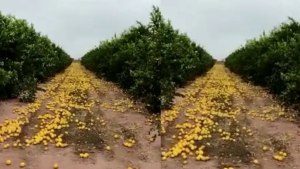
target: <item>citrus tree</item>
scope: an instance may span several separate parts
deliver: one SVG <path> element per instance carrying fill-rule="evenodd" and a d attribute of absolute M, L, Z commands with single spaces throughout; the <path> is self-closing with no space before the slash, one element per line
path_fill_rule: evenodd
<path fill-rule="evenodd" d="M 174 96 L 175 87 L 182 85 L 187 81 L 202 73 L 206 72 L 214 63 L 212 57 L 202 48 L 194 43 L 184 34 L 179 33 L 179 31 L 174 29 L 169 21 L 166 21 L 157 7 L 154 7 L 150 17 L 150 22 L 145 25 L 138 22 L 137 25 L 130 28 L 119 36 L 115 36 L 110 40 L 102 42 L 99 46 L 85 54 L 81 60 L 82 64 L 87 68 L 93 71 L 99 75 L 117 83 L 131 94 L 133 97 L 143 101 L 152 112 L 159 112 L 163 108 L 167 108 L 172 104 L 172 100 Z"/>

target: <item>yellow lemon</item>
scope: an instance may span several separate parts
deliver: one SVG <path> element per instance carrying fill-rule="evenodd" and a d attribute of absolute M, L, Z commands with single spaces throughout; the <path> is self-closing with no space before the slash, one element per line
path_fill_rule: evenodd
<path fill-rule="evenodd" d="M 254 159 L 253 162 L 255 164 L 259 164 L 259 161 L 256 159 Z"/>
<path fill-rule="evenodd" d="M 53 166 L 53 169 L 58 169 L 59 167 L 59 166 L 56 162 Z"/>
<path fill-rule="evenodd" d="M 267 146 L 263 146 L 262 150 L 263 149 L 265 151 L 269 150 L 268 149 L 268 147 Z"/>
<path fill-rule="evenodd" d="M 25 162 L 21 162 L 19 166 L 21 167 L 19 168 L 22 168 L 26 166 L 26 163 Z"/>
<path fill-rule="evenodd" d="M 6 160 L 5 163 L 7 165 L 11 165 L 12 163 L 12 161 L 10 160 Z"/>
<path fill-rule="evenodd" d="M 110 146 L 106 146 L 106 150 L 109 150 L 107 151 L 111 150 L 111 147 Z"/>

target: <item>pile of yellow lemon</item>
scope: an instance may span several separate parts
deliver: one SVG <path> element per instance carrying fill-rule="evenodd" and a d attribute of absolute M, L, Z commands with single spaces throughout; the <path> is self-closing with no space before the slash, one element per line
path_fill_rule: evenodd
<path fill-rule="evenodd" d="M 123 143 L 124 146 L 130 148 L 134 146 L 136 142 L 133 138 L 128 138 L 130 139 L 126 139 Z"/>
<path fill-rule="evenodd" d="M 173 140 L 173 144 L 162 149 L 162 160 L 165 160 L 169 158 L 181 157 L 183 159 L 183 163 L 186 164 L 189 156 L 197 160 L 204 161 L 208 160 L 211 158 L 207 155 L 206 148 L 212 145 L 212 141 L 217 139 L 226 142 L 235 142 L 242 137 L 251 137 L 255 134 L 249 127 L 241 125 L 238 118 L 241 113 L 246 111 L 248 115 L 255 117 L 259 117 L 265 120 L 273 121 L 280 117 L 285 116 L 284 108 L 277 104 L 259 107 L 260 111 L 248 111 L 247 108 L 238 103 L 233 102 L 233 98 L 246 97 L 254 97 L 258 96 L 270 98 L 262 89 L 256 88 L 247 83 L 242 82 L 242 80 L 235 75 L 226 70 L 223 65 L 217 64 L 204 76 L 198 78 L 183 91 L 184 97 L 180 100 L 169 110 L 163 111 L 161 117 L 161 133 L 164 134 L 168 132 L 166 129 L 168 128 L 174 132 L 171 136 Z M 281 152 L 275 155 L 273 159 L 282 160 L 288 155 Z M 178 120 L 174 128 L 171 129 L 168 125 L 177 120 Z M 224 127 L 224 123 L 228 125 L 237 124 L 230 128 L 232 129 Z M 258 160 L 254 160 L 253 164 L 259 164 Z M 264 151 L 268 150 L 267 146 L 262 148 Z M 233 167 L 227 167 L 228 169 Z"/>
<path fill-rule="evenodd" d="M 217 133 L 222 140 L 227 141 L 236 141 L 236 137 L 238 137 L 241 129 L 237 128 L 233 134 L 231 131 L 226 131 L 219 127 L 218 119 L 226 119 L 229 121 L 237 121 L 236 117 L 239 113 L 240 109 L 229 108 L 231 103 L 230 99 L 234 94 L 238 93 L 234 86 L 233 82 L 229 76 L 224 71 L 221 67 L 216 66 L 210 71 L 209 71 L 207 76 L 196 79 L 195 83 L 191 85 L 191 89 L 185 92 L 185 96 L 180 105 L 168 111 L 162 113 L 162 126 L 164 126 L 168 123 L 175 120 L 179 115 L 179 111 L 183 109 L 183 107 L 189 105 L 187 109 L 184 111 L 185 121 L 176 125 L 175 128 L 178 134 L 171 136 L 175 140 L 175 144 L 167 150 L 162 152 L 162 160 L 165 160 L 170 157 L 172 158 L 180 156 L 185 159 L 189 156 L 193 156 L 196 160 L 205 161 L 210 160 L 209 156 L 205 155 L 205 147 L 211 145 L 210 140 L 213 139 L 213 133 Z M 198 97 L 199 94 L 205 97 Z M 187 163 L 186 159 L 183 163 Z M 220 92 L 222 96 L 220 99 Z M 229 105 L 228 109 L 225 108 Z"/>
<path fill-rule="evenodd" d="M 78 155 L 82 158 L 88 158 L 89 157 L 89 153 L 81 153 Z"/>
<path fill-rule="evenodd" d="M 282 151 L 280 151 L 275 154 L 273 156 L 274 159 L 280 161 L 284 160 L 287 156 L 287 153 Z"/>

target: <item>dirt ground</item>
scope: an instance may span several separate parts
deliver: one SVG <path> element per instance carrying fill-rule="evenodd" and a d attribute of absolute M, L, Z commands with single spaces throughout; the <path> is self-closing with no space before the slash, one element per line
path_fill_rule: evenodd
<path fill-rule="evenodd" d="M 137 169 L 233 169 L 300 169 L 300 124 L 296 117 L 294 110 L 284 106 L 264 89 L 244 82 L 238 77 L 229 71 L 221 64 L 216 64 L 207 74 L 196 79 L 183 88 L 177 89 L 177 95 L 172 108 L 162 112 L 161 116 L 152 115 L 144 109 L 141 103 L 135 103 L 123 92 L 116 85 L 96 77 L 77 63 L 73 63 L 66 71 L 56 76 L 44 84 L 38 85 L 41 90 L 37 94 L 37 101 L 33 104 L 21 103 L 16 99 L 0 101 L 0 168 L 18 169 L 20 162 L 25 162 L 28 169 L 51 169 L 56 162 L 63 169 L 128 169 L 132 168 Z M 89 153 L 87 159 L 79 156 L 83 153 Z M 6 160 L 11 160 L 12 164 L 7 166 Z M 161 132 L 158 131 L 161 124 Z"/>
<path fill-rule="evenodd" d="M 158 133 L 157 122 L 158 118 L 152 115 L 136 103 L 132 102 L 129 97 L 113 84 L 100 79 L 96 77 L 77 63 L 73 63 L 65 72 L 58 75 L 48 82 L 39 86 L 46 91 L 39 91 L 37 100 L 42 101 L 35 112 L 26 114 L 25 117 L 14 111 L 17 108 L 26 108 L 30 104 L 21 103 L 16 99 L 8 100 L 0 102 L 0 124 L 1 136 L 5 141 L 0 144 L 0 169 L 8 168 L 15 169 L 19 168 L 19 162 L 25 162 L 28 169 L 52 169 L 55 163 L 59 164 L 59 168 L 68 169 L 126 169 L 130 167 L 137 169 L 147 169 L 160 168 L 161 164 L 160 149 L 161 141 Z M 74 117 L 67 117 L 68 123 L 66 126 L 60 125 L 52 130 L 57 134 L 65 132 L 62 140 L 68 144 L 68 146 L 61 148 L 56 147 L 55 141 L 51 143 L 44 140 L 40 143 L 26 146 L 24 140 L 32 138 L 38 138 L 36 133 L 49 126 L 50 122 L 45 124 L 41 122 L 42 117 L 40 115 L 48 114 L 50 117 L 55 114 L 51 108 L 51 103 L 57 108 L 67 110 L 64 106 L 67 101 L 72 95 L 74 91 L 84 91 L 80 95 L 86 98 L 74 106 L 75 102 L 69 102 L 70 106 L 79 107 L 76 109 L 70 107 L 70 111 L 75 111 Z M 11 132 L 4 128 L 4 122 L 22 118 L 28 118 L 29 122 L 20 126 L 21 130 L 17 137 L 5 138 Z M 132 147 L 123 146 L 125 141 L 130 138 L 134 139 L 135 143 Z M 91 102 L 90 113 L 86 113 L 83 108 Z M 79 153 L 89 153 L 89 158 L 81 158 Z M 79 129 L 79 124 L 85 124 L 87 129 Z M 13 164 L 9 165 L 5 164 L 5 160 L 11 160 Z M 22 145 L 14 145 L 15 141 L 21 140 Z M 68 90 L 73 90 L 68 93 L 71 96 L 64 96 Z M 7 125 L 6 129 L 14 125 Z M 9 143 L 9 148 L 4 146 Z M 61 100 L 56 102 L 53 100 Z M 97 120 L 101 121 L 97 124 Z M 99 140 L 92 140 L 95 138 Z"/>
<path fill-rule="evenodd" d="M 166 154 L 166 158 L 162 160 L 162 168 L 167 169 L 179 168 L 190 169 L 215 169 L 219 168 L 230 169 L 236 168 L 245 169 L 300 169 L 300 124 L 295 115 L 294 111 L 284 106 L 274 98 L 264 89 L 244 82 L 238 77 L 225 68 L 223 64 L 216 64 L 206 75 L 198 78 L 185 87 L 176 91 L 181 94 L 174 99 L 174 105 L 172 109 L 162 112 L 162 124 L 163 128 L 162 143 L 162 150 Z M 196 124 L 194 121 L 195 117 L 201 125 L 201 117 L 208 117 L 208 119 L 218 123 L 217 127 L 213 125 L 209 130 L 210 132 L 209 137 L 200 141 L 196 139 L 190 141 Z M 195 153 L 190 145 L 205 145 L 203 153 L 211 158 L 208 160 L 196 160 Z M 274 155 L 281 151 L 287 154 L 283 159 L 279 160 L 274 159 Z M 234 141 L 223 139 L 222 132 L 226 132 Z M 230 113 L 230 117 L 226 116 Z"/>

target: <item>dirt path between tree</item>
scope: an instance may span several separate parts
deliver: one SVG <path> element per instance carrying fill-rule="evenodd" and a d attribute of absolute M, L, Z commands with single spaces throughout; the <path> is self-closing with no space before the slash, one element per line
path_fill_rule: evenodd
<path fill-rule="evenodd" d="M 185 87 L 177 90 L 183 96 L 176 96 L 172 109 L 163 111 L 161 117 L 149 114 L 140 103 L 135 103 L 115 85 L 98 78 L 77 63 L 73 63 L 65 72 L 58 75 L 48 82 L 39 86 L 46 91 L 39 91 L 37 100 L 31 104 L 20 103 L 15 99 L 0 102 L 0 160 L 1 158 L 0 168 L 19 168 L 19 163 L 24 161 L 27 169 L 51 169 L 56 162 L 60 168 L 69 169 L 122 169 L 130 167 L 137 169 L 173 169 L 177 168 L 194 169 L 212 169 L 216 168 L 227 169 L 296 169 L 300 168 L 300 128 L 295 116 L 295 112 L 282 105 L 263 89 L 244 82 L 238 77 L 230 72 L 221 64 L 217 64 L 204 76 L 198 78 L 193 82 Z M 161 120 L 162 137 L 159 136 L 157 127 Z M 6 165 L 5 160 L 12 160 L 12 165 Z M 86 153 L 88 157 L 83 157 Z"/>
<path fill-rule="evenodd" d="M 136 169 L 147 169 L 160 168 L 161 163 L 160 150 L 160 145 L 161 141 L 157 131 L 157 123 L 158 117 L 150 114 L 143 108 L 142 104 L 135 103 L 115 85 L 111 83 L 95 77 L 92 73 L 83 68 L 79 63 L 73 63 L 66 71 L 56 76 L 51 80 L 45 84 L 40 85 L 46 92 L 39 91 L 37 100 L 32 104 L 20 103 L 15 99 L 0 102 L 0 109 L 1 113 L 0 118 L 0 169 L 8 168 L 15 169 L 19 168 L 19 162 L 25 161 L 27 169 L 52 169 L 55 163 L 59 164 L 59 168 L 68 169 L 126 169 L 129 167 Z M 13 164 L 9 165 L 4 164 L 6 160 L 11 160 Z"/>
<path fill-rule="evenodd" d="M 232 73 L 221 64 L 216 64 L 206 75 L 198 78 L 189 85 L 177 91 L 183 95 L 183 97 L 178 96 L 174 99 L 183 102 L 189 102 L 189 104 L 176 105 L 171 109 L 162 113 L 163 130 L 162 141 L 162 168 L 167 169 L 179 168 L 192 169 L 212 169 L 216 168 L 227 169 L 239 168 L 246 169 L 296 169 L 300 168 L 300 131 L 299 124 L 295 117 L 295 112 L 283 106 L 267 92 L 263 89 L 244 82 L 237 76 Z M 201 92 L 195 95 L 195 90 Z"/>

